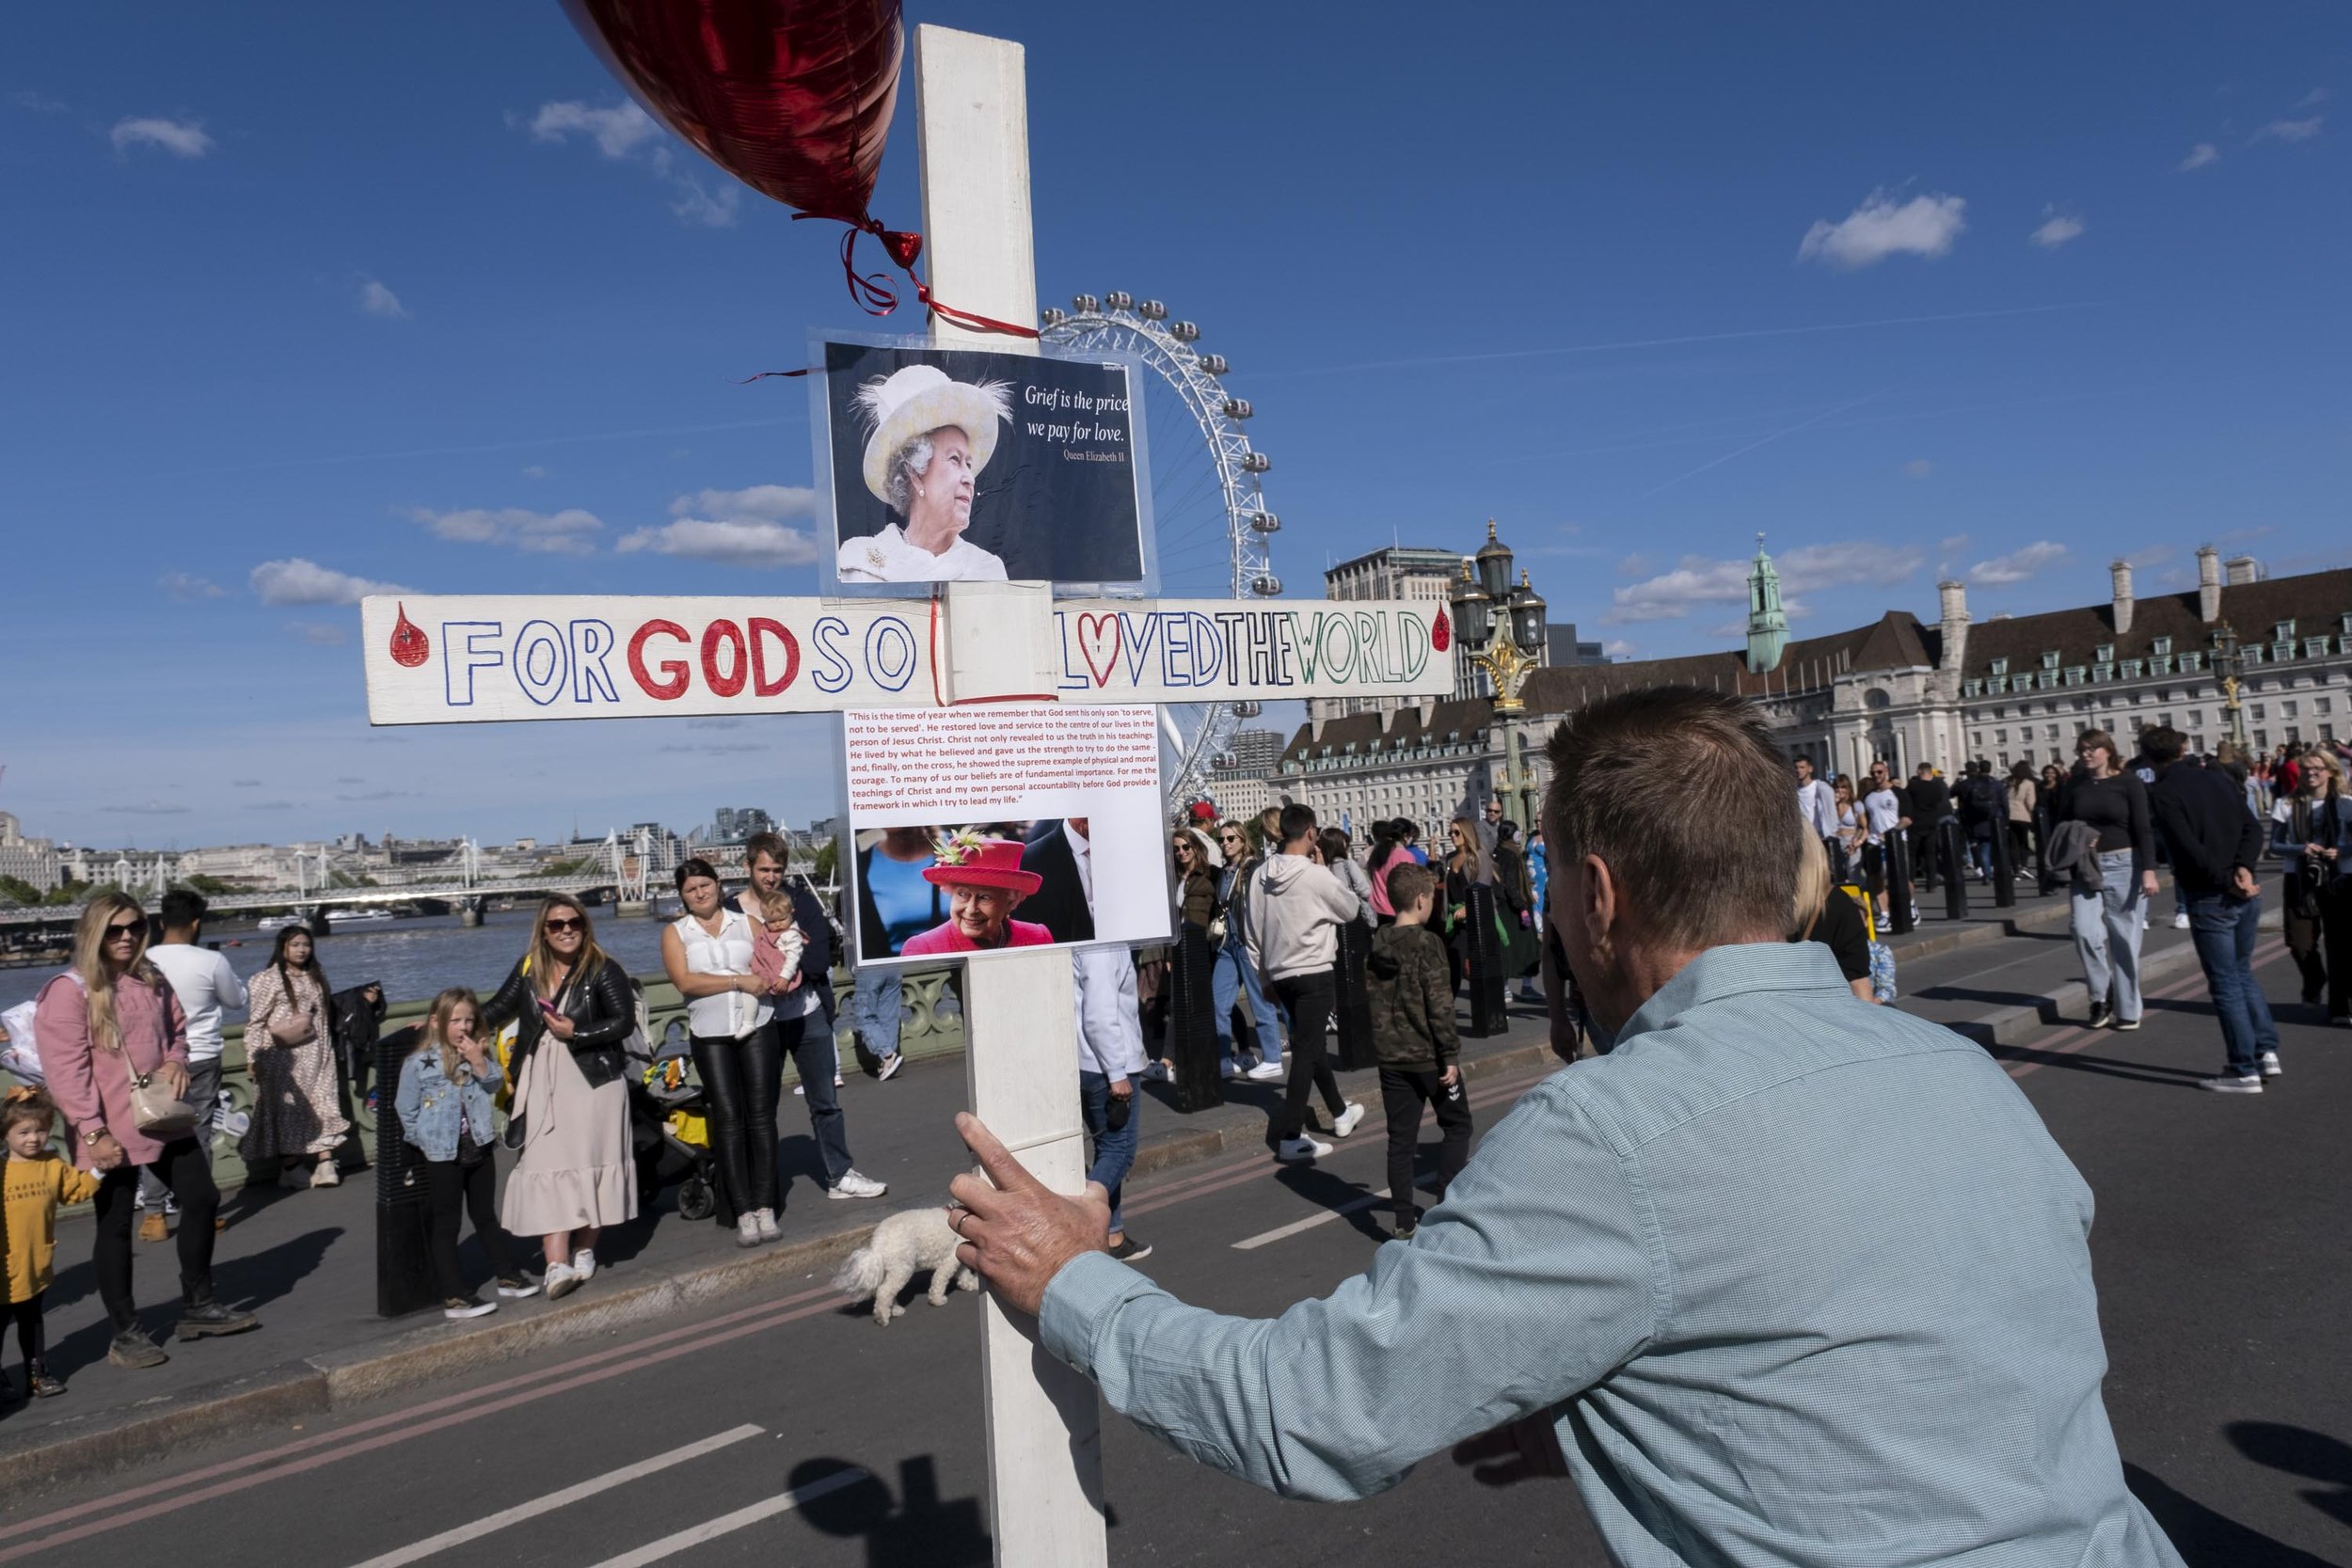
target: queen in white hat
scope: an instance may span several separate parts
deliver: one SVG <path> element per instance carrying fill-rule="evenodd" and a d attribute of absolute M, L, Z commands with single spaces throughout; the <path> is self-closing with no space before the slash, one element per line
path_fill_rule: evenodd
<path fill-rule="evenodd" d="M 867 489 L 902 518 L 874 534 L 847 539 L 838 546 L 837 576 L 843 581 L 907 582 L 1006 578 L 1002 559 L 964 540 L 978 474 L 993 453 L 1000 422 L 1010 420 L 1009 383 L 958 383 L 935 366 L 917 364 L 862 385 L 855 398 L 873 427 L 864 449 L 863 477 Z"/>

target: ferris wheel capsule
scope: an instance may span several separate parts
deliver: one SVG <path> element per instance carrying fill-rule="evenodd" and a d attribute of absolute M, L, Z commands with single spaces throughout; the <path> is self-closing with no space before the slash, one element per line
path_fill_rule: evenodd
<path fill-rule="evenodd" d="M 1097 314 L 1101 309 L 1101 300 L 1090 294 L 1082 293 L 1073 296 L 1073 308 L 1080 314 Z"/>
<path fill-rule="evenodd" d="M 1252 591 L 1262 596 L 1279 596 L 1283 585 L 1279 578 L 1270 574 L 1257 576 L 1251 580 L 1250 587 Z"/>
<path fill-rule="evenodd" d="M 1248 520 L 1249 527 L 1255 531 L 1263 534 L 1270 534 L 1279 531 L 1281 525 L 1278 515 L 1261 511 L 1250 515 Z"/>
<path fill-rule="evenodd" d="M 1255 474 L 1262 474 L 1267 471 L 1271 466 L 1269 458 L 1262 452 L 1251 451 L 1245 454 L 1240 461 L 1240 467 L 1246 471 Z"/>
<path fill-rule="evenodd" d="M 1223 411 L 1228 418 L 1239 420 L 1245 420 L 1252 417 L 1254 410 L 1252 405 L 1247 399 L 1230 398 L 1223 403 Z"/>
<path fill-rule="evenodd" d="M 1179 321 L 1170 325 L 1168 329 L 1171 336 L 1180 341 L 1188 343 L 1197 341 L 1200 335 L 1200 329 L 1197 324 L 1189 321 Z"/>
<path fill-rule="evenodd" d="M 1050 307 L 1041 311 L 1041 318 L 1042 325 L 1048 328 L 1058 326 L 1069 319 L 1068 313 L 1058 308 Z"/>
<path fill-rule="evenodd" d="M 1256 718 L 1263 712 L 1263 705 L 1260 701 L 1245 699 L 1234 703 L 1232 707 L 1237 718 Z"/>
<path fill-rule="evenodd" d="M 1156 300 L 1144 300 L 1137 309 L 1137 313 L 1145 319 L 1154 322 L 1164 320 L 1168 313 L 1168 308 L 1163 302 Z"/>
<path fill-rule="evenodd" d="M 1200 356 L 1198 363 L 1200 368 L 1208 374 L 1215 376 L 1221 376 L 1228 372 L 1230 366 L 1225 356 L 1218 354 L 1207 354 Z"/>
<path fill-rule="evenodd" d="M 1117 310 L 1131 310 L 1135 303 L 1134 296 L 1125 291 L 1113 291 L 1106 293 L 1104 300 L 1109 309 Z"/>

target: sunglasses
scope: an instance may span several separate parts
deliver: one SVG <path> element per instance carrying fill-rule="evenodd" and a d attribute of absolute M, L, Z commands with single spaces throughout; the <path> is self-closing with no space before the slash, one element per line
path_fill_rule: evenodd
<path fill-rule="evenodd" d="M 576 918 L 553 918 L 545 922 L 545 929 L 550 933 L 580 930 L 585 923 Z"/>
<path fill-rule="evenodd" d="M 135 935 L 147 923 L 143 920 L 130 922 L 111 923 L 105 927 L 110 938 Z"/>

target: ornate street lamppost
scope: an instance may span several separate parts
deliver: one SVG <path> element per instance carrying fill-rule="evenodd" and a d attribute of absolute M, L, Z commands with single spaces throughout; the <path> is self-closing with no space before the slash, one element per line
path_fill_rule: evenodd
<path fill-rule="evenodd" d="M 2212 667 L 2219 680 L 2225 706 L 2229 737 L 2243 753 L 2248 746 L 2241 704 L 2241 678 L 2245 659 L 2233 626 L 2225 620 L 2213 634 Z"/>
<path fill-rule="evenodd" d="M 1484 650 L 1470 654 L 1471 662 L 1487 675 L 1493 689 L 1492 709 L 1503 732 L 1505 757 L 1503 776 L 1498 783 L 1498 793 L 1507 800 L 1516 793 L 1522 832 L 1533 832 L 1534 807 L 1534 779 L 1522 763 L 1518 721 L 1525 711 L 1521 689 L 1537 662 L 1530 654 L 1522 651 L 1515 635 L 1513 615 L 1503 613 L 1493 618 L 1494 635 Z"/>

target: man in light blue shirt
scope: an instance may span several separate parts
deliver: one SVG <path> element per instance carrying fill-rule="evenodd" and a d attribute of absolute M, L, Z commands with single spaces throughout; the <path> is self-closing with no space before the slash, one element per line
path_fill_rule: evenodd
<path fill-rule="evenodd" d="M 1581 710 L 1554 736 L 1546 823 L 1554 852 L 1550 928 L 1610 1051 L 1551 1076 L 1498 1125 L 1410 1243 L 1382 1245 L 1366 1273 L 1270 1322 L 1232 1319 L 1188 1307 L 1103 1255 L 1104 1207 L 1046 1193 L 969 1117 L 958 1124 L 996 1182 L 957 1181 L 963 1256 L 1009 1304 L 1038 1312 L 1043 1345 L 1096 1380 L 1114 1407 L 1197 1459 L 1289 1497 L 1346 1500 L 1391 1486 L 1426 1454 L 1508 1427 L 1534 1470 L 1570 1474 L 1616 1560 L 1630 1567 L 1889 1568 L 1963 1562 L 1974 1568 L 2179 1567 L 2180 1559 L 2127 1488 L 2099 1391 L 2106 1367 L 2088 1247 L 2091 1196 L 2010 1080 L 1968 1040 L 1897 1011 L 1857 1004 L 1823 949 L 1788 942 L 1803 823 L 1791 819 L 1783 768 L 1752 711 L 1714 693 L 1674 688 L 1614 698 Z"/>

